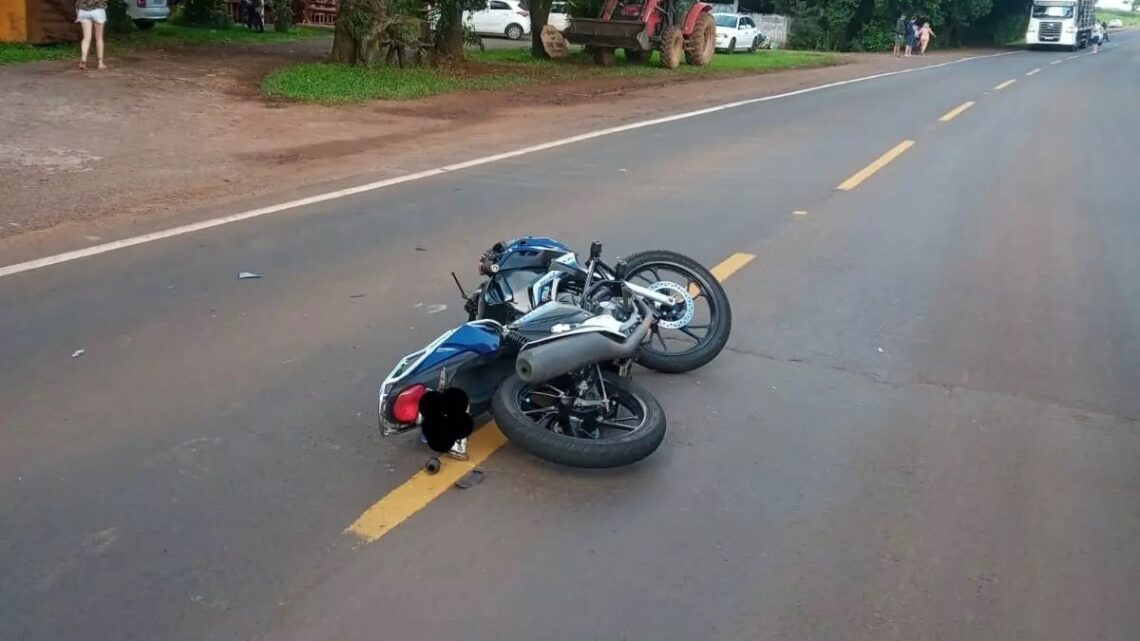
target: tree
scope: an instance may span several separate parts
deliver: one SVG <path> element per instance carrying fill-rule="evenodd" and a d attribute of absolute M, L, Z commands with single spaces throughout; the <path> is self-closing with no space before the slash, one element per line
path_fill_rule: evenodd
<path fill-rule="evenodd" d="M 337 63 L 369 66 L 375 62 L 381 49 L 387 48 L 386 62 L 396 62 L 401 66 L 406 64 L 405 52 L 409 46 L 418 44 L 420 20 L 414 13 L 418 8 L 417 0 L 346 0 L 341 4 L 336 23 L 331 58 Z"/>
<path fill-rule="evenodd" d="M 487 0 L 440 0 L 438 7 L 438 20 L 435 30 L 435 51 L 438 58 L 458 60 L 463 58 L 463 45 L 469 41 L 480 43 L 476 35 L 466 31 L 463 21 L 463 14 L 470 11 L 480 11 L 487 8 Z"/>
<path fill-rule="evenodd" d="M 552 8 L 553 0 L 529 0 L 529 16 L 531 27 L 531 33 L 532 37 L 531 50 L 532 56 L 543 59 L 548 57 L 541 38 L 543 28 L 548 24 L 549 14 Z"/>

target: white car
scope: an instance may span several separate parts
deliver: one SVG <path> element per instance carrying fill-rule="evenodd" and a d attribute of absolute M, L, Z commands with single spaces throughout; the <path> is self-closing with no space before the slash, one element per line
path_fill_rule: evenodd
<path fill-rule="evenodd" d="M 718 13 L 713 15 L 716 26 L 716 48 L 730 53 L 743 50 L 754 51 L 759 47 L 762 37 L 758 28 L 751 17 L 732 14 Z"/>
<path fill-rule="evenodd" d="M 565 2 L 553 2 L 551 8 L 548 18 L 548 23 L 560 32 L 565 30 L 569 26 L 570 18 L 568 13 L 569 9 L 569 3 Z"/>
<path fill-rule="evenodd" d="M 132 0 L 125 3 L 128 15 L 139 29 L 145 31 L 153 28 L 156 22 L 168 20 L 171 12 L 167 0 Z"/>
<path fill-rule="evenodd" d="M 490 0 L 486 9 L 475 12 L 467 12 L 464 17 L 464 22 L 479 35 L 498 36 L 505 36 L 512 40 L 519 40 L 530 33 L 530 23 L 529 12 L 523 9 L 517 0 Z"/>
<path fill-rule="evenodd" d="M 1123 21 L 1120 19 L 1112 19 L 1107 22 L 1107 27 L 1116 29 L 1123 28 Z"/>

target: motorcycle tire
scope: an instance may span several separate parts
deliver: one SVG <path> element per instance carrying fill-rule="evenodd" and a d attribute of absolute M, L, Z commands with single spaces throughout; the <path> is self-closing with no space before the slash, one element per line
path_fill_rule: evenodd
<path fill-rule="evenodd" d="M 644 407 L 644 424 L 635 430 L 614 438 L 594 439 L 579 438 L 556 433 L 541 426 L 523 412 L 519 400 L 527 385 L 516 375 L 511 375 L 499 386 L 492 400 L 492 413 L 497 424 L 509 441 L 533 455 L 554 463 L 579 468 L 610 468 L 630 465 L 648 457 L 659 448 L 666 434 L 666 417 L 658 401 L 643 387 L 629 379 L 610 373 L 604 373 L 603 378 L 608 389 L 616 389 L 639 400 Z"/>
<path fill-rule="evenodd" d="M 710 306 L 714 313 L 710 323 L 712 326 L 706 336 L 691 349 L 673 354 L 661 354 L 641 349 L 635 361 L 644 367 L 663 373 L 682 373 L 697 369 L 712 361 L 723 350 L 730 336 L 732 324 L 731 308 L 727 294 L 718 279 L 706 268 L 698 262 L 680 253 L 667 250 L 649 250 L 636 253 L 624 258 L 627 265 L 626 273 L 632 275 L 649 266 L 658 265 L 680 272 L 685 272 L 688 277 L 702 286 L 710 300 Z M 653 340 L 652 333 L 649 340 Z"/>

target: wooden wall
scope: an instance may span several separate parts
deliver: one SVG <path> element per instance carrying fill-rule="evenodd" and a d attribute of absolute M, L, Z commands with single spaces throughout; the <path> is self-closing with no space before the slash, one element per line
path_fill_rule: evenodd
<path fill-rule="evenodd" d="M 76 16 L 74 0 L 0 0 L 0 41 L 39 44 L 76 41 L 80 40 L 80 30 L 74 21 Z"/>
<path fill-rule="evenodd" d="M 81 33 L 79 27 L 75 22 L 76 14 L 74 0 L 26 0 L 29 10 L 29 41 L 36 43 L 62 42 L 77 41 L 81 39 Z"/>
<path fill-rule="evenodd" d="M 26 0 L 0 0 L 0 42 L 26 42 L 28 37 L 27 28 L 27 19 Z"/>

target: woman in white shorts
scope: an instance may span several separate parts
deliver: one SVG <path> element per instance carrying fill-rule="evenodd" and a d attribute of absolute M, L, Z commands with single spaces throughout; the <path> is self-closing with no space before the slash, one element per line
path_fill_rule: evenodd
<path fill-rule="evenodd" d="M 76 0 L 77 17 L 76 22 L 81 25 L 82 35 L 80 69 L 87 69 L 86 64 L 93 32 L 95 37 L 98 63 L 98 69 L 106 69 L 104 62 L 104 28 L 106 21 L 107 0 Z"/>

